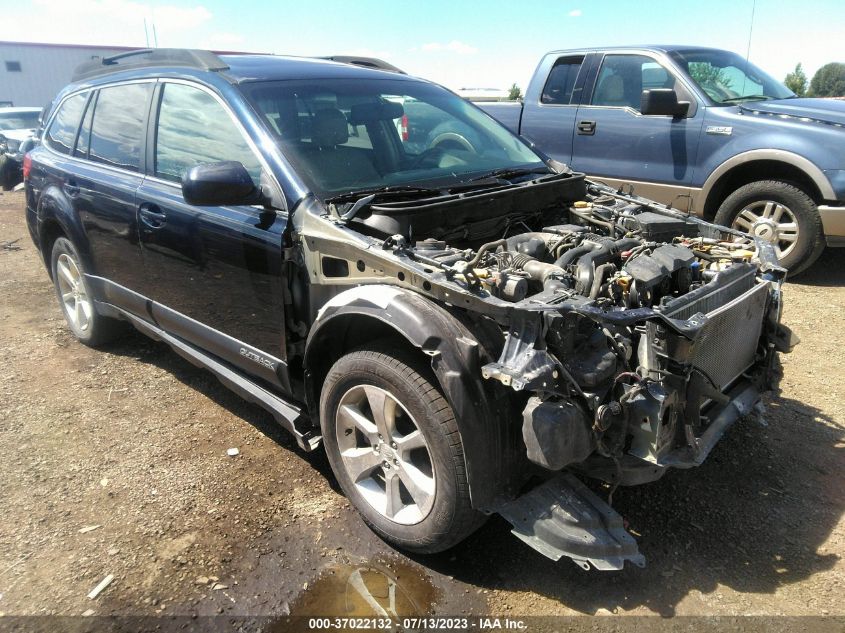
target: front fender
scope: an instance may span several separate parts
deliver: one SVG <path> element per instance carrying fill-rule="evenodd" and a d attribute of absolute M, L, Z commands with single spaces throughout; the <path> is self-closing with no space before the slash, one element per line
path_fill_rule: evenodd
<path fill-rule="evenodd" d="M 381 322 L 391 328 L 431 359 L 431 367 L 455 415 L 467 466 L 467 476 L 473 508 L 489 512 L 506 497 L 512 496 L 515 484 L 511 482 L 518 470 L 511 467 L 511 460 L 516 452 L 510 446 L 508 401 L 502 390 L 494 391 L 495 386 L 482 379 L 481 366 L 495 358 L 459 317 L 441 306 L 410 291 L 385 285 L 368 285 L 352 288 L 337 295 L 320 310 L 308 336 L 304 361 L 307 394 L 317 393 L 315 382 L 321 380 L 324 374 L 317 369 L 328 350 L 327 343 L 332 337 L 333 325 L 340 326 L 343 318 L 352 315 Z M 312 411 L 317 412 L 315 403 L 309 402 Z"/>

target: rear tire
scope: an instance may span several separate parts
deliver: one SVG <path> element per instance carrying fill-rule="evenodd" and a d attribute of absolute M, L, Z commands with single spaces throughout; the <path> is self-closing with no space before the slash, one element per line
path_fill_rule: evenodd
<path fill-rule="evenodd" d="M 127 326 L 124 322 L 101 315 L 96 311 L 94 300 L 84 276 L 85 272 L 76 248 L 67 238 L 60 237 L 54 243 L 51 255 L 51 267 L 54 285 L 59 303 L 71 332 L 83 344 L 95 347 L 111 342 L 125 332 Z"/>
<path fill-rule="evenodd" d="M 334 363 L 323 385 L 320 410 L 323 440 L 331 466 L 342 489 L 370 527 L 385 540 L 398 548 L 420 553 L 440 552 L 457 544 L 480 526 L 486 517 L 471 507 L 463 450 L 453 411 L 426 369 L 393 351 L 370 349 L 351 352 Z"/>
<path fill-rule="evenodd" d="M 776 248 L 782 266 L 788 269 L 791 277 L 799 274 L 809 268 L 821 254 L 825 245 L 820 219 L 815 202 L 802 190 L 789 183 L 773 180 L 752 182 L 739 188 L 726 198 L 720 207 L 714 219 L 716 224 L 727 226 L 770 240 Z"/>

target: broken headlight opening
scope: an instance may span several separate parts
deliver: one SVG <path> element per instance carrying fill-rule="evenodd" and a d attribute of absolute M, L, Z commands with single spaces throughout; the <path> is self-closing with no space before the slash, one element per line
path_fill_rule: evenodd
<path fill-rule="evenodd" d="M 482 378 L 499 384 L 522 406 L 521 433 L 525 458 L 546 481 L 496 509 L 514 524 L 515 534 L 549 557 L 569 556 L 585 568 L 620 569 L 626 560 L 643 565 L 643 557 L 611 507 L 572 476 L 573 472 L 608 483 L 610 500 L 616 488 L 660 479 L 669 467 L 688 468 L 701 464 L 728 427 L 759 404 L 761 393 L 772 386 L 775 351 L 789 351 L 797 340 L 780 322 L 781 288 L 785 275 L 768 243 L 565 172 L 473 191 L 443 192 L 435 196 L 372 196 L 345 217 L 354 201 L 335 211 L 340 220 L 363 234 L 382 238 L 381 247 L 424 273 L 424 289 L 441 302 L 497 323 L 503 333 L 497 359 L 482 366 Z"/>

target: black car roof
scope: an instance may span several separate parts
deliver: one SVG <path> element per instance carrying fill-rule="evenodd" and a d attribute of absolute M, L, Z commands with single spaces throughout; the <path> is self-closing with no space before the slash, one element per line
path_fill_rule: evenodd
<path fill-rule="evenodd" d="M 336 61 L 325 58 L 314 58 L 253 54 L 226 54 L 218 55 L 210 51 L 186 49 L 140 49 L 101 59 L 90 60 L 77 67 L 73 76 L 74 83 L 86 80 L 96 80 L 120 72 L 122 78 L 142 78 L 155 77 L 164 70 L 185 69 L 219 73 L 233 83 L 262 80 L 349 78 L 355 79 L 384 78 L 388 72 L 395 78 L 403 72 L 386 62 L 371 58 L 335 57 Z"/>

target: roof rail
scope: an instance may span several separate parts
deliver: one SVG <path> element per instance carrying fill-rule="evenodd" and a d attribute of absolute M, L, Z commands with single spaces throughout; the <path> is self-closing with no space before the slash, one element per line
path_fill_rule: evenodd
<path fill-rule="evenodd" d="M 194 68 L 211 71 L 222 71 L 228 69 L 228 65 L 213 52 L 205 50 L 156 48 L 157 49 L 138 49 L 103 58 L 96 58 L 81 64 L 75 69 L 72 78 L 73 82 L 119 71 L 129 69 L 159 66 L 177 66 Z"/>
<path fill-rule="evenodd" d="M 380 70 L 402 74 L 408 74 L 402 70 L 395 66 L 385 61 L 378 58 L 357 56 L 333 55 L 335 56 L 329 56 L 321 57 L 321 59 L 360 66 Z"/>

